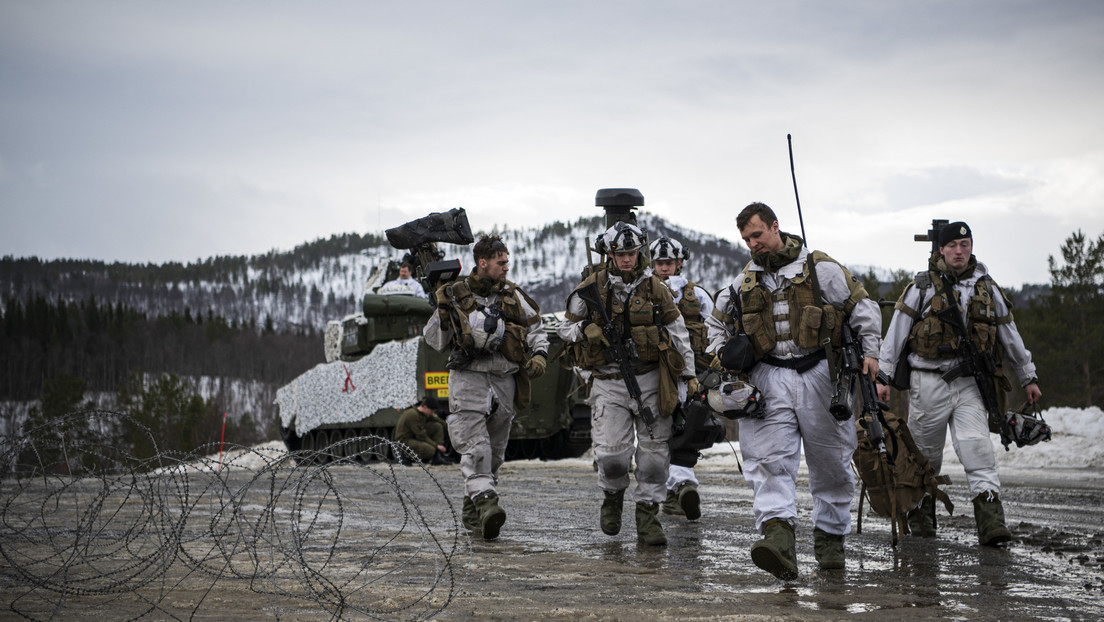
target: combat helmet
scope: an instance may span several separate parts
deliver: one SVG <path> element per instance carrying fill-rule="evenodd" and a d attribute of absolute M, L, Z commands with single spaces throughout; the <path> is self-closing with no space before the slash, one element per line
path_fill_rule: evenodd
<path fill-rule="evenodd" d="M 761 419 L 765 414 L 762 405 L 762 395 L 758 388 L 730 373 L 714 370 L 710 370 L 703 378 L 701 382 L 701 389 L 706 393 L 706 402 L 711 410 L 717 414 L 730 419 L 752 418 Z"/>
<path fill-rule="evenodd" d="M 685 248 L 677 240 L 662 235 L 652 242 L 649 247 L 649 255 L 652 262 L 660 260 L 683 260 L 687 259 L 687 254 Z"/>
<path fill-rule="evenodd" d="M 628 252 L 641 249 L 647 244 L 647 238 L 643 231 L 637 226 L 623 221 L 619 221 L 609 228 L 602 237 L 604 251 L 608 253 L 617 253 Z"/>
<path fill-rule="evenodd" d="M 496 351 L 505 334 L 505 321 L 500 310 L 496 306 L 486 307 L 481 305 L 467 315 L 467 322 L 470 327 L 472 345 L 476 353 L 487 353 Z"/>

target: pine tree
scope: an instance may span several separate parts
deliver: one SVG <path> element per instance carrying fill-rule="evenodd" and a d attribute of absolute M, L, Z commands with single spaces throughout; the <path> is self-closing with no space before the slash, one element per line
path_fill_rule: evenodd
<path fill-rule="evenodd" d="M 1068 358 L 1060 373 L 1068 374 L 1075 379 L 1074 402 L 1084 406 L 1099 404 L 1104 394 L 1095 378 L 1104 368 L 1104 325 L 1099 321 L 1104 315 L 1104 234 L 1092 241 L 1088 240 L 1082 231 L 1078 230 L 1067 239 L 1060 249 L 1064 265 L 1059 266 L 1053 255 L 1048 257 L 1052 289 L 1048 309 L 1065 329 L 1064 342 Z"/>

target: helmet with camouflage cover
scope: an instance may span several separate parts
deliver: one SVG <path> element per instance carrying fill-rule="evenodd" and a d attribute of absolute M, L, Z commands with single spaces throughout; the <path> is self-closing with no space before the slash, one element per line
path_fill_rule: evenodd
<path fill-rule="evenodd" d="M 701 388 L 705 391 L 707 404 L 713 412 L 729 419 L 752 418 L 761 418 L 765 415 L 761 401 L 761 394 L 758 388 L 730 373 L 711 370 L 702 379 Z"/>
<path fill-rule="evenodd" d="M 650 259 L 654 262 L 658 260 L 685 260 L 687 256 L 686 252 L 681 243 L 674 239 L 666 236 L 661 236 L 652 242 L 649 247 L 649 251 Z"/>
<path fill-rule="evenodd" d="M 505 334 L 505 321 L 500 310 L 495 306 L 487 307 L 481 305 L 467 315 L 467 322 L 470 327 L 470 334 L 474 350 L 479 353 L 486 353 L 496 351 Z"/>
<path fill-rule="evenodd" d="M 610 254 L 628 252 L 641 249 L 647 244 L 647 238 L 643 231 L 637 226 L 623 221 L 619 221 L 609 228 L 603 236 L 605 251 Z"/>

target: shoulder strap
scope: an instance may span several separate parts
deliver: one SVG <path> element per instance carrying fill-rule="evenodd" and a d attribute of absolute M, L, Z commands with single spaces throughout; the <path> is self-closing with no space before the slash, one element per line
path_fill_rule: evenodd
<path fill-rule="evenodd" d="M 894 308 L 910 318 L 915 322 L 921 318 L 925 309 L 929 306 L 930 301 L 925 301 L 926 290 L 932 285 L 931 276 L 929 272 L 925 271 L 916 274 L 911 285 L 915 285 L 918 291 L 919 297 L 919 304 L 917 309 L 913 309 L 904 303 L 904 298 L 908 291 L 908 286 L 902 293 Z"/>
<path fill-rule="evenodd" d="M 821 322 L 819 330 L 819 338 L 822 344 L 826 357 L 829 369 L 829 378 L 835 379 L 838 374 L 838 361 L 833 352 L 834 344 L 832 342 L 825 322 Z M 814 297 L 821 305 L 826 304 L 819 282 L 815 267 L 814 255 L 811 251 L 807 257 L 806 265 L 809 275 L 810 282 L 814 291 Z M 847 322 L 851 318 L 849 313 L 844 316 L 842 321 Z M 828 257 L 822 253 L 822 257 Z"/>

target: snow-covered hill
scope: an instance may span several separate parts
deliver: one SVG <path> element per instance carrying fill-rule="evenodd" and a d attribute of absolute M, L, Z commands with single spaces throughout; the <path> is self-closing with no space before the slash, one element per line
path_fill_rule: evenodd
<path fill-rule="evenodd" d="M 82 301 L 94 296 L 99 302 L 119 303 L 156 316 L 173 312 L 210 313 L 237 322 L 262 324 L 269 317 L 276 326 L 308 326 L 321 331 L 328 321 L 357 311 L 372 269 L 391 260 L 399 261 L 406 252 L 392 248 L 380 235 L 352 235 L 307 243 L 289 252 L 247 257 L 207 259 L 186 265 L 136 266 L 87 261 L 61 260 L 46 262 L 4 257 L 0 271 L 0 298 L 23 300 L 39 295 L 51 300 Z M 587 260 L 584 242 L 604 230 L 604 216 L 596 216 L 568 224 L 557 222 L 539 228 L 493 231 L 502 236 L 511 252 L 510 279 L 524 286 L 546 312 L 561 309 L 566 296 L 577 283 Z M 748 259 L 746 251 L 730 242 L 708 234 L 676 227 L 653 215 L 641 211 L 638 221 L 653 239 L 659 235 L 674 236 L 687 246 L 691 256 L 684 269 L 688 276 L 714 292 L 729 282 Z M 465 270 L 471 269 L 471 246 L 439 245 L 447 259 L 459 259 Z"/>

